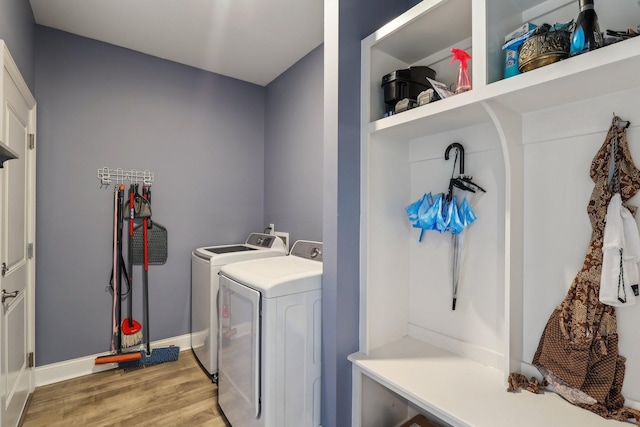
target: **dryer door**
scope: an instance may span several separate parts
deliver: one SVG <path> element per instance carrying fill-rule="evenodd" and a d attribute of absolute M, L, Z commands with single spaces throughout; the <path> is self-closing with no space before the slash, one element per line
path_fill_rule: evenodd
<path fill-rule="evenodd" d="M 219 310 L 219 374 L 218 385 L 219 405 L 232 425 L 251 426 L 260 415 L 260 303 L 261 297 L 260 293 L 221 275 L 220 279 Z"/>

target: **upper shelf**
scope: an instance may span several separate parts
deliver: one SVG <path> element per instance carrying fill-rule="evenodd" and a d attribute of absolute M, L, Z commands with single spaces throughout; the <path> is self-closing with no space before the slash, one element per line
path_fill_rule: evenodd
<path fill-rule="evenodd" d="M 424 0 L 411 10 L 412 14 L 404 14 L 382 27 L 365 40 L 375 45 L 376 49 L 390 55 L 407 64 L 413 64 L 426 57 L 442 50 L 461 40 L 471 37 L 471 0 Z"/>
<path fill-rule="evenodd" d="M 393 138 L 414 138 L 488 121 L 489 117 L 483 105 L 485 101 L 498 102 L 519 114 L 571 103 L 640 86 L 637 71 L 640 66 L 640 36 L 503 80 L 504 54 L 501 48 L 505 35 L 524 22 L 545 23 L 565 22 L 577 16 L 578 0 L 487 0 L 483 1 L 461 0 L 424 0 L 413 8 L 390 22 L 363 40 L 363 117 L 370 117 L 362 124 L 368 133 Z M 427 65 L 437 71 L 436 79 L 446 84 L 454 83 L 458 68 L 450 63 L 452 46 L 462 47 L 472 53 L 471 67 L 473 87 L 471 91 L 382 119 L 384 106 L 380 84 L 381 77 L 397 69 L 415 65 Z M 625 0 L 609 0 L 605 7 L 596 5 L 602 32 L 606 29 L 636 27 L 640 21 L 640 3 Z"/>
<path fill-rule="evenodd" d="M 574 57 L 522 74 L 486 85 L 476 85 L 471 91 L 385 118 L 370 122 L 368 129 L 369 133 L 409 139 L 440 132 L 455 127 L 464 127 L 479 123 L 488 119 L 481 104 L 482 101 L 494 100 L 521 114 L 559 105 L 567 104 L 640 86 L 637 72 L 640 68 L 640 36 L 608 46 L 589 53 Z"/>

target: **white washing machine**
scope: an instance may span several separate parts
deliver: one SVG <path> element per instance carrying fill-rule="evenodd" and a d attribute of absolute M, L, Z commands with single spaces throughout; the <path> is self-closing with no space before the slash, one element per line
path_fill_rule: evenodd
<path fill-rule="evenodd" d="M 219 287 L 219 273 L 221 266 L 234 262 L 287 255 L 287 250 L 283 241 L 277 236 L 259 233 L 252 233 L 244 244 L 212 246 L 195 249 L 192 253 L 191 272 L 191 346 L 197 359 L 205 371 L 211 376 L 213 381 L 217 381 L 218 361 L 217 353 L 218 341 L 217 337 L 218 327 L 217 299 Z"/>
<path fill-rule="evenodd" d="M 296 241 L 289 256 L 236 263 L 221 268 L 219 304 L 228 308 L 219 310 L 219 359 L 218 404 L 233 427 L 316 427 L 320 426 L 321 358 L 322 242 Z"/>

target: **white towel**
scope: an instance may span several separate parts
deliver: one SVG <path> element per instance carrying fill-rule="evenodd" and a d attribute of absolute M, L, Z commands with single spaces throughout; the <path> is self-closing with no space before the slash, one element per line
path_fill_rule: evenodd
<path fill-rule="evenodd" d="M 634 305 L 637 300 L 632 289 L 632 285 L 637 285 L 640 278 L 638 263 L 640 259 L 640 236 L 635 220 L 628 209 L 623 206 L 620 194 L 616 193 L 612 197 L 608 207 L 603 239 L 603 255 L 602 272 L 599 296 L 600 302 L 613 306 L 622 307 Z"/>

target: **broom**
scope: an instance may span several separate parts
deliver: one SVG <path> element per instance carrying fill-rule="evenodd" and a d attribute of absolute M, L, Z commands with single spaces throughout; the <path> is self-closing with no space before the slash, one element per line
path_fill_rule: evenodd
<path fill-rule="evenodd" d="M 135 208 L 134 201 L 136 190 L 135 185 L 131 183 L 129 191 L 129 223 L 128 246 L 128 267 L 129 285 L 128 308 L 128 317 L 122 321 L 121 329 L 122 333 L 122 347 L 126 348 L 134 346 L 142 341 L 142 328 L 139 322 L 135 321 L 132 316 L 133 274 L 133 242 L 134 226 Z"/>
<path fill-rule="evenodd" d="M 148 228 L 149 222 L 148 217 L 144 217 L 143 222 L 143 263 L 144 267 L 143 274 L 143 289 L 145 309 L 145 324 L 146 350 L 141 350 L 139 354 L 140 358 L 136 360 L 119 363 L 119 368 L 133 368 L 147 365 L 151 365 L 178 360 L 180 348 L 176 346 L 150 349 L 149 316 L 148 285 L 149 247 L 148 246 Z M 150 200 L 150 190 L 143 184 L 143 198 Z"/>

